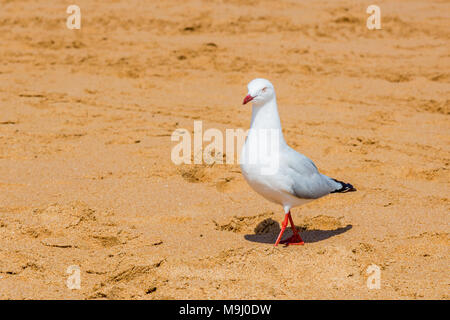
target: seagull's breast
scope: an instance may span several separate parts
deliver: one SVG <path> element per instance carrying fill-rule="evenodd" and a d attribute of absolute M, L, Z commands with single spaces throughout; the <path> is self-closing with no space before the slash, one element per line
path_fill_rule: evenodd
<path fill-rule="evenodd" d="M 270 201 L 283 205 L 296 206 L 308 201 L 297 198 L 288 191 L 291 187 L 292 181 L 287 177 L 283 171 L 283 165 L 280 161 L 280 148 L 268 153 L 259 151 L 251 147 L 251 143 L 255 143 L 250 137 L 244 145 L 241 155 L 241 168 L 243 176 L 249 185 L 258 193 Z"/>
<path fill-rule="evenodd" d="M 291 182 L 282 175 L 280 174 L 269 175 L 261 174 L 261 166 L 245 164 L 241 164 L 241 168 L 243 176 L 252 189 L 265 198 L 270 201 L 289 208 L 300 205 L 312 201 L 312 199 L 302 199 L 295 196 L 286 190 L 289 189 Z"/>

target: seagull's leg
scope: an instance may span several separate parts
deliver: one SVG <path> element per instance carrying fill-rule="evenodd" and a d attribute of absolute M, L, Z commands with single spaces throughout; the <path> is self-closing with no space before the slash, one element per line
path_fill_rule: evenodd
<path fill-rule="evenodd" d="M 300 238 L 297 228 L 296 228 L 294 223 L 290 212 L 288 213 L 289 217 L 289 220 L 291 225 L 291 229 L 292 229 L 294 235 L 298 235 Z"/>
<path fill-rule="evenodd" d="M 277 246 L 279 244 L 283 234 L 287 226 L 289 217 L 289 214 L 285 214 L 285 218 L 282 224 L 282 227 L 277 239 L 274 245 L 275 246 Z"/>
<path fill-rule="evenodd" d="M 285 215 L 289 217 L 288 218 L 291 225 L 291 228 L 293 232 L 293 235 L 287 239 L 280 242 L 283 244 L 294 245 L 302 245 L 305 243 L 304 242 L 300 236 L 298 231 L 296 228 L 292 218 L 291 215 L 290 211 Z"/>

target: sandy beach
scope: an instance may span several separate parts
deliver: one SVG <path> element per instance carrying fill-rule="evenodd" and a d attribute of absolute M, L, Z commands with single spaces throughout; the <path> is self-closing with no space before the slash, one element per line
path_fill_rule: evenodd
<path fill-rule="evenodd" d="M 75 1 L 81 9 L 81 30 L 67 29 L 67 1 L 1 1 L 0 19 L 0 299 L 449 299 L 450 125 L 450 1 L 376 1 L 381 10 L 381 30 L 368 30 L 366 9 L 373 1 L 214 0 L 124 1 Z M 267 78 L 274 84 L 285 138 L 291 147 L 311 158 L 323 174 L 354 184 L 358 191 L 346 194 L 333 194 L 291 211 L 306 245 L 273 247 L 284 214 L 281 206 L 268 202 L 247 185 L 237 164 L 174 164 L 171 160 L 172 132 L 183 127 L 192 133 L 195 121 L 202 121 L 203 129 L 249 129 L 252 107 L 242 104 L 248 81 L 258 77 Z M 367 268 L 372 265 L 380 267 L 380 289 L 369 289 Z M 79 268 L 81 283 L 79 290 L 67 288 L 70 267 Z"/>

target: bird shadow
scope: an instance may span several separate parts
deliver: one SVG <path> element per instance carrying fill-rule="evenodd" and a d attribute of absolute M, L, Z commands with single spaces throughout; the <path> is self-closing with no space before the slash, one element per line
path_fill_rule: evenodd
<path fill-rule="evenodd" d="M 270 218 L 268 218 L 260 222 L 254 230 L 255 234 L 248 234 L 244 236 L 245 239 L 252 242 L 272 244 L 276 241 L 278 235 L 281 230 L 279 223 Z M 352 228 L 352 225 L 349 225 L 332 230 L 328 230 L 308 229 L 302 226 L 295 226 L 299 231 L 304 243 L 312 243 L 322 241 L 332 237 L 346 232 Z M 291 236 L 292 232 L 290 228 L 286 228 L 286 231 L 284 232 L 283 239 L 285 239 Z"/>

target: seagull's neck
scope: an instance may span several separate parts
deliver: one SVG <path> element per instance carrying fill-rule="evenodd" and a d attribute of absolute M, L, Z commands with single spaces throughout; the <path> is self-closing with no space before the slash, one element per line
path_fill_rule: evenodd
<path fill-rule="evenodd" d="M 271 100 L 262 105 L 253 104 L 252 109 L 251 129 L 281 129 L 281 124 L 277 106 L 276 98 L 274 96 Z"/>
<path fill-rule="evenodd" d="M 250 130 L 249 134 L 250 140 L 254 140 L 254 138 L 258 140 L 258 136 L 261 131 L 274 130 L 278 131 L 277 137 L 282 144 L 285 141 L 283 136 L 280 119 L 277 106 L 276 97 L 274 97 L 263 105 L 253 104 L 252 109 L 252 116 Z"/>

